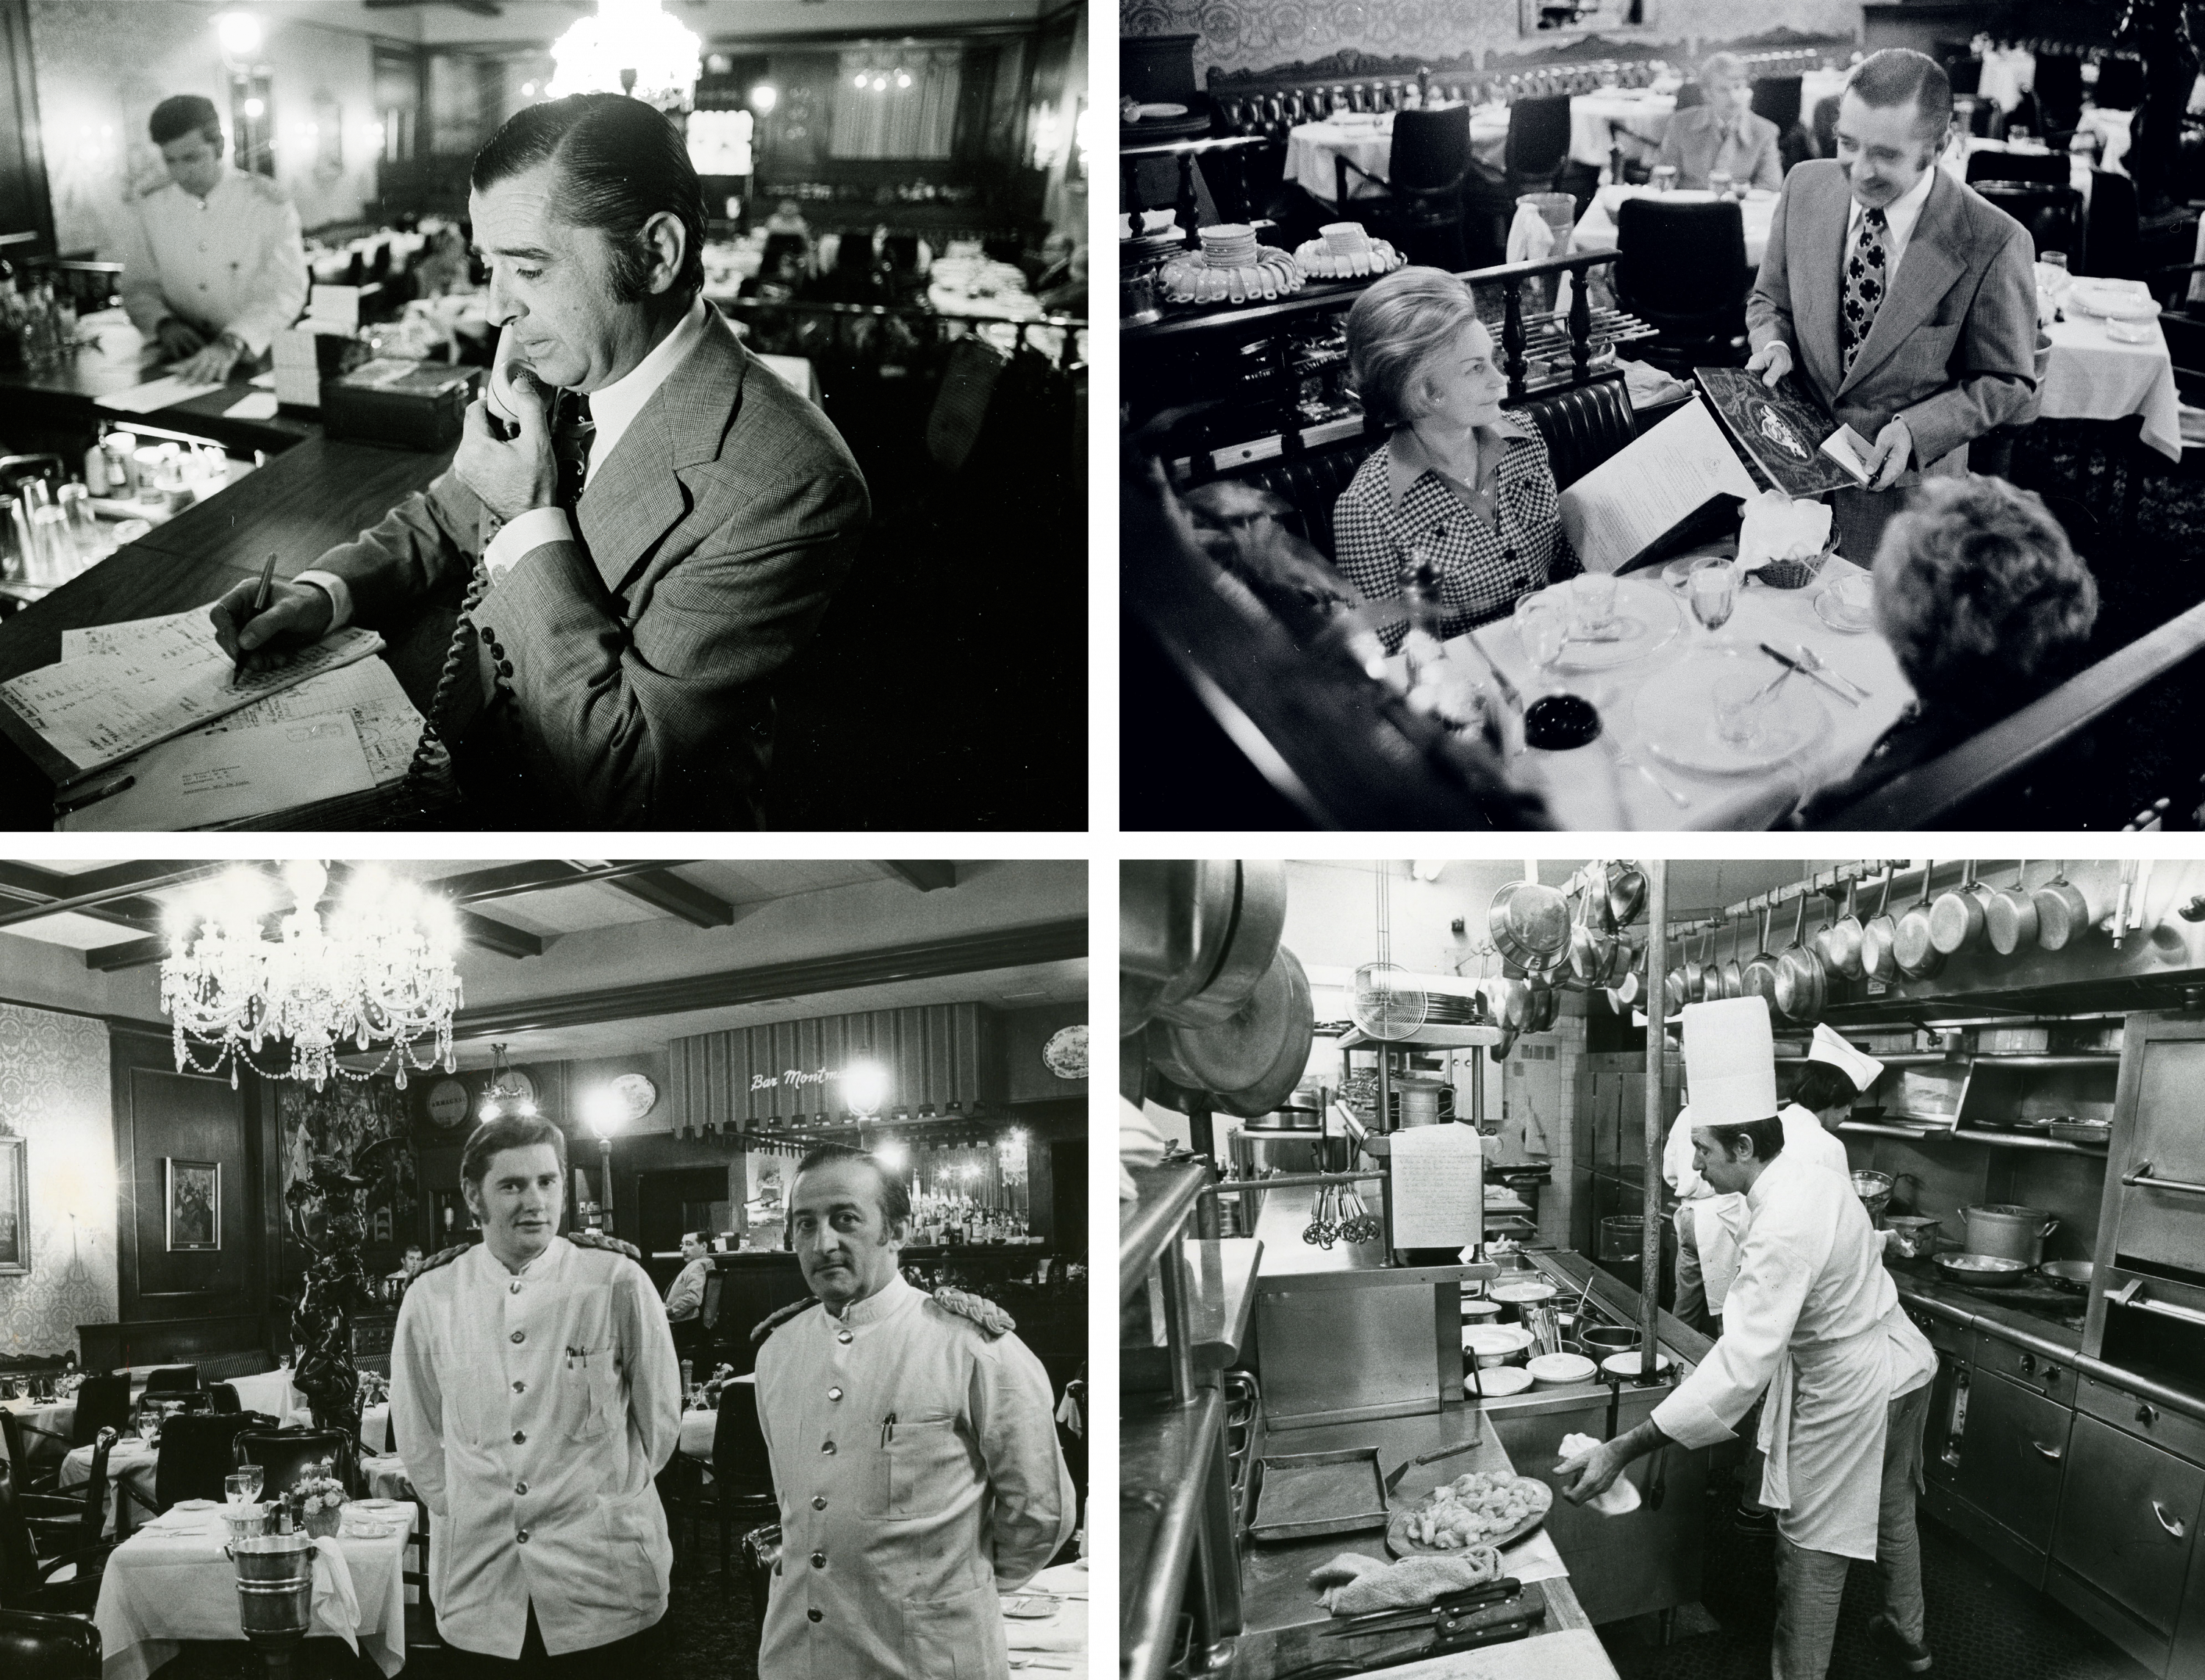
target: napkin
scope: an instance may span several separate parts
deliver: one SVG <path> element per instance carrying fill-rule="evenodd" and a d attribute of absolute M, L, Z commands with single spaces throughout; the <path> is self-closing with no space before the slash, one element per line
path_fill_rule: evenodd
<path fill-rule="evenodd" d="M 1308 1583 L 1323 1588 L 1320 1601 L 1334 1615 L 1352 1616 L 1391 1609 L 1423 1606 L 1443 1597 L 1501 1577 L 1500 1553 L 1493 1546 L 1479 1546 L 1447 1555 L 1414 1555 L 1390 1565 L 1364 1554 L 1344 1552 L 1310 1572 Z"/>
<path fill-rule="evenodd" d="M 336 1631 L 356 1655 L 359 1648 L 355 1634 L 361 1618 L 348 1559 L 340 1543 L 333 1536 L 316 1539 L 309 1627 L 318 1630 L 324 1624 Z"/>
<path fill-rule="evenodd" d="M 1747 574 L 1775 560 L 1810 560 L 1822 555 L 1829 539 L 1833 512 L 1827 502 L 1815 500 L 1793 500 L 1771 489 L 1745 504 L 1738 544 L 1739 570 Z"/>
<path fill-rule="evenodd" d="M 1605 1517 L 1619 1516 L 1637 1509 L 1642 1502 L 1638 1490 L 1626 1475 L 1620 1475 L 1604 1493 L 1587 1502 L 1586 1507 Z M 1579 1433 L 1565 1436 L 1559 1444 L 1558 1451 L 1563 1460 L 1592 1450 L 1601 1444 L 1587 1434 Z"/>

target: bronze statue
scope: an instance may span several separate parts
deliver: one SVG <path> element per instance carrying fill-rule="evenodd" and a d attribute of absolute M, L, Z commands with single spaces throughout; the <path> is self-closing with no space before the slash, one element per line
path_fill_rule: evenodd
<path fill-rule="evenodd" d="M 309 1178 L 293 1181 L 285 1193 L 294 1231 L 311 1258 L 292 1317 L 291 1333 L 295 1355 L 294 1385 L 307 1398 L 316 1427 L 337 1430 L 356 1448 L 360 1426 L 360 1383 L 352 1351 L 352 1319 L 356 1307 L 374 1305 L 377 1283 L 368 1274 L 361 1256 L 366 1191 L 399 1164 L 391 1157 L 405 1147 L 397 1138 L 383 1138 L 362 1149 L 350 1170 L 338 1156 L 314 1155 Z M 346 1451 L 342 1474 L 348 1483 L 357 1480 L 356 1451 Z"/>

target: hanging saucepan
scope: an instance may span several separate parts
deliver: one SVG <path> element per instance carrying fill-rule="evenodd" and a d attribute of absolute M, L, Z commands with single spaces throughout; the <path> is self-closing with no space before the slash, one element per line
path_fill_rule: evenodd
<path fill-rule="evenodd" d="M 1528 1017 L 1530 998 L 1530 985 L 1528 978 L 1509 977 L 1502 979 L 1503 1000 L 1500 1013 L 1501 1024 L 1507 1029 L 1521 1031 Z"/>
<path fill-rule="evenodd" d="M 1887 983 L 1895 981 L 1899 977 L 1895 956 L 1896 924 L 1889 911 L 1889 898 L 1895 870 L 1887 870 L 1882 878 L 1881 895 L 1877 914 L 1863 927 L 1862 939 L 1862 968 L 1865 977 Z"/>
<path fill-rule="evenodd" d="M 1706 989 L 1707 971 L 1704 952 L 1698 955 L 1691 954 L 1688 949 L 1685 963 L 1685 988 L 1688 1001 L 1696 1003 L 1707 1000 L 1709 995 Z M 1713 938 L 1709 935 L 1709 944 L 1710 950 Z"/>
<path fill-rule="evenodd" d="M 1682 953 L 1682 941 L 1673 933 L 1669 942 L 1679 950 L 1677 965 L 1666 972 L 1663 992 L 1665 1014 L 1674 1017 L 1691 1000 L 1686 994 Z"/>
<path fill-rule="evenodd" d="M 1550 1029 L 1558 1013 L 1560 1000 L 1557 989 L 1542 978 L 1534 980 L 1531 988 L 1530 1006 L 1524 1030 L 1528 1032 L 1543 1032 Z"/>
<path fill-rule="evenodd" d="M 1166 1071 L 1177 1082 L 1216 1095 L 1219 1108 L 1250 1118 L 1271 1112 L 1290 1095 L 1307 1066 L 1312 1013 L 1306 976 L 1291 952 L 1279 946 L 1269 966 L 1246 1002 L 1224 1022 L 1204 1027 L 1168 1026 L 1165 1030 L 1171 1052 Z"/>
<path fill-rule="evenodd" d="M 1489 912 L 1489 925 L 1495 947 L 1507 959 L 1528 968 L 1542 966 L 1566 951 L 1572 930 L 1568 901 L 1561 893 L 1530 879 L 1505 885 L 1495 895 Z"/>
<path fill-rule="evenodd" d="M 1509 1024 L 1501 1029 L 1499 1042 L 1490 1048 L 1489 1054 L 1495 1062 L 1506 1060 L 1519 1038 L 1519 1028 Z"/>
<path fill-rule="evenodd" d="M 1194 864 L 1191 900 L 1192 952 L 1190 959 L 1157 994 L 1154 1005 L 1155 1016 L 1176 1026 L 1196 1027 L 1222 1023 L 1244 1006 L 1269 970 L 1284 926 L 1287 893 L 1283 864 L 1275 860 L 1202 861 Z"/>
<path fill-rule="evenodd" d="M 1744 995 L 1743 968 L 1739 956 L 1740 934 L 1733 923 L 1730 923 L 1731 939 L 1730 954 L 1721 968 L 1719 996 L 1724 999 L 1735 999 Z"/>
<path fill-rule="evenodd" d="M 1290 988 L 1278 1052 L 1268 1071 L 1255 1083 L 1233 1091 L 1218 1093 L 1218 1107 L 1228 1113 L 1251 1119 L 1274 1111 L 1287 1101 L 1305 1075 L 1313 1037 L 1313 1008 L 1306 972 L 1289 948 L 1280 947 L 1277 960 L 1287 968 Z"/>
<path fill-rule="evenodd" d="M 1924 862 L 1921 898 L 1899 917 L 1893 942 L 1894 959 L 1900 972 L 1909 980 L 1930 978 L 1941 972 L 1946 959 L 1932 941 L 1929 884 L 1935 864 Z"/>
<path fill-rule="evenodd" d="M 1614 982 L 1614 988 L 1626 1006 L 1637 1005 L 1644 996 L 1646 989 L 1644 973 L 1646 958 L 1643 947 L 1632 947 L 1625 939 L 1618 938 L 1622 960 Z"/>
<path fill-rule="evenodd" d="M 1742 995 L 1759 995 L 1766 1000 L 1773 1012 L 1776 1008 L 1777 959 L 1768 951 L 1769 908 L 1763 905 L 1759 925 L 1759 948 L 1744 965 L 1742 973 Z"/>
<path fill-rule="evenodd" d="M 1595 924 L 1596 902 L 1602 897 L 1590 881 L 1587 882 L 1581 902 L 1579 920 L 1570 936 L 1568 970 L 1581 986 L 1590 988 L 1603 982 L 1614 955 L 1614 938 Z M 1604 902 L 1596 906 L 1604 914 Z"/>
<path fill-rule="evenodd" d="M 2091 925 L 2089 907 L 2082 892 L 2065 879 L 2064 861 L 2059 864 L 2051 882 L 2036 889 L 2032 895 L 2037 909 L 2038 943 L 2046 951 L 2059 951 Z"/>
<path fill-rule="evenodd" d="M 1938 897 L 1930 911 L 1931 943 L 1941 955 L 1947 958 L 1963 953 L 1982 939 L 1985 925 L 1985 905 L 1976 883 L 1974 861 L 1964 863 L 1962 881 L 1957 887 L 1951 888 Z"/>
<path fill-rule="evenodd" d="M 1827 977 L 1822 956 L 1811 942 L 1802 942 L 1799 936 L 1809 893 L 1801 893 L 1792 945 L 1779 959 L 1777 982 L 1777 1006 L 1781 1013 L 1793 1024 L 1811 1026 L 1819 1021 L 1827 1002 Z"/>
<path fill-rule="evenodd" d="M 1992 893 L 1985 906 L 1986 936 L 1992 949 L 2001 956 L 2010 956 L 2036 941 L 2038 928 L 2037 905 L 2026 884 L 2027 863 L 2018 864 L 2016 886 Z"/>
<path fill-rule="evenodd" d="M 1628 925 L 1637 916 L 1643 905 L 1647 885 L 1645 876 L 1633 863 L 1618 862 L 1609 864 L 1607 873 L 1607 895 L 1608 908 L 1614 924 L 1619 929 Z"/>
<path fill-rule="evenodd" d="M 1845 915 L 1828 929 L 1824 947 L 1824 954 L 1832 971 L 1849 980 L 1858 981 L 1863 977 L 1863 942 L 1864 929 L 1857 914 L 1857 877 L 1847 880 Z"/>

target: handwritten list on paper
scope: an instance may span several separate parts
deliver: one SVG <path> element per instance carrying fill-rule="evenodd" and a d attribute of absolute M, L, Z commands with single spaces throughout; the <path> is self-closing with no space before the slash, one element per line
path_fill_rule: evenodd
<path fill-rule="evenodd" d="M 1483 1240 L 1483 1143 L 1475 1128 L 1451 1121 L 1406 1128 L 1391 1134 L 1392 1167 L 1388 1191 L 1392 1202 L 1393 1242 L 1397 1248 L 1456 1248 Z"/>
<path fill-rule="evenodd" d="M 0 700 L 80 775 L 102 769 L 163 740 L 217 720 L 317 675 L 350 665 L 381 650 L 383 638 L 371 632 L 348 629 L 277 660 L 270 668 L 238 676 L 216 642 L 211 625 L 203 610 L 102 627 L 85 644 L 90 650 L 0 684 Z"/>

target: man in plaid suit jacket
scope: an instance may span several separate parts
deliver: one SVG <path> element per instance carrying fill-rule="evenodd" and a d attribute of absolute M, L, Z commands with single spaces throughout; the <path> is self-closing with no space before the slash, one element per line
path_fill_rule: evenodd
<path fill-rule="evenodd" d="M 755 828 L 773 729 L 770 680 L 809 636 L 850 563 L 869 511 L 865 484 L 849 450 L 823 415 L 756 359 L 701 296 L 702 195 L 679 136 L 650 106 L 618 96 L 590 94 L 529 106 L 503 126 L 475 161 L 470 206 L 477 244 L 491 266 L 491 303 L 515 366 L 510 404 L 519 433 L 505 438 L 478 400 L 451 468 L 355 541 L 329 552 L 254 616 L 246 585 L 213 608 L 217 632 L 247 655 L 267 641 L 316 638 L 348 622 L 381 628 L 405 622 L 431 597 L 449 600 L 479 563 L 488 583 L 472 614 L 479 638 L 449 686 L 444 722 L 468 738 L 460 754 L 463 787 L 517 827 L 675 828 Z M 571 466 L 587 462 L 579 492 L 562 479 L 556 440 L 578 391 L 588 397 L 594 437 L 572 434 Z"/>

